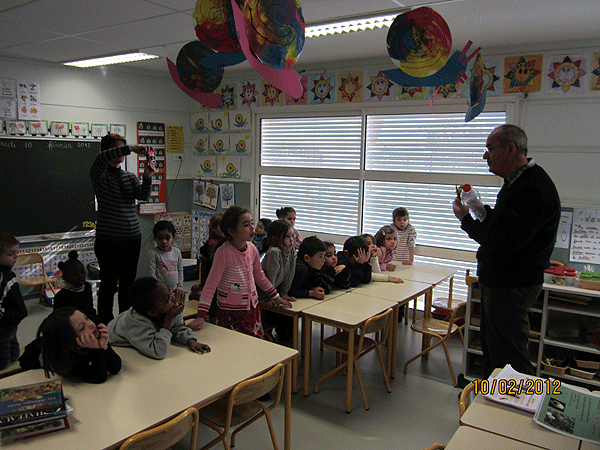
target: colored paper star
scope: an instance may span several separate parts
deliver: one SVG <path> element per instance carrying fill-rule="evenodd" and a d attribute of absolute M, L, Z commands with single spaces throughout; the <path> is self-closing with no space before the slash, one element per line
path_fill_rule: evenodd
<path fill-rule="evenodd" d="M 524 91 L 526 87 L 535 85 L 534 78 L 541 72 L 535 68 L 536 60 L 526 61 L 522 55 L 516 63 L 510 63 L 511 70 L 504 77 L 510 80 L 510 88 L 517 87 L 519 90 Z"/>
<path fill-rule="evenodd" d="M 314 86 L 311 90 L 315 95 L 315 99 L 319 99 L 323 103 L 327 99 L 331 99 L 330 93 L 333 87 L 330 83 L 329 78 L 324 78 L 322 74 L 319 79 L 314 81 Z"/>
<path fill-rule="evenodd" d="M 385 96 L 390 96 L 390 88 L 394 85 L 380 70 L 377 75 L 370 77 L 371 83 L 367 87 L 371 92 L 371 97 L 377 97 L 380 101 Z"/>

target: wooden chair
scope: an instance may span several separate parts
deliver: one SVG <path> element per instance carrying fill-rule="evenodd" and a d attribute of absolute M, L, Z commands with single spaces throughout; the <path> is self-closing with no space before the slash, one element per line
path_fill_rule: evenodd
<path fill-rule="evenodd" d="M 360 358 L 374 350 L 378 353 L 377 354 L 388 392 L 391 392 L 388 369 L 385 365 L 381 351 L 381 346 L 387 341 L 392 325 L 393 313 L 392 308 L 367 320 L 360 330 L 360 337 L 354 341 L 354 361 L 352 361 L 358 380 L 366 411 L 370 409 L 367 400 L 362 379 L 357 362 Z M 328 337 L 323 340 L 323 346 L 343 355 L 348 356 L 348 331 L 340 331 Z M 342 364 L 338 364 L 336 368 L 322 377 L 316 382 L 314 392 L 318 393 L 320 383 L 337 372 L 347 367 L 348 363 L 347 358 Z M 366 336 L 374 333 L 374 339 Z"/>
<path fill-rule="evenodd" d="M 195 407 L 190 407 L 174 418 L 163 424 L 142 432 L 136 434 L 126 440 L 118 450 L 166 450 L 181 440 L 191 431 L 190 442 L 190 450 L 195 450 L 197 445 L 198 417 L 198 411 Z"/>
<path fill-rule="evenodd" d="M 461 337 L 461 341 L 464 341 L 462 330 L 464 329 L 464 322 L 460 325 L 455 324 L 465 317 L 466 308 L 467 302 L 461 302 L 452 312 L 449 321 L 445 321 L 431 318 L 422 319 L 411 325 L 411 329 L 417 332 L 425 334 L 430 338 L 434 337 L 439 340 L 415 356 L 407 361 L 404 367 L 404 373 L 406 374 L 410 363 L 421 357 L 426 357 L 430 351 L 440 345 L 443 346 L 454 386 L 456 386 L 456 380 L 448 350 L 447 341 L 450 337 L 458 333 Z"/>
<path fill-rule="evenodd" d="M 279 450 L 270 412 L 279 405 L 282 391 L 285 370 L 281 362 L 265 373 L 237 384 L 229 396 L 215 402 L 199 410 L 200 422 L 212 428 L 220 435 L 200 449 L 209 449 L 222 440 L 225 450 L 235 446 L 235 438 L 238 433 L 265 415 L 267 421 L 274 449 Z M 270 405 L 266 405 L 258 399 L 275 388 L 277 388 L 274 400 Z M 236 427 L 231 436 L 231 446 L 227 437 L 232 427 Z"/>
<path fill-rule="evenodd" d="M 19 254 L 15 266 L 31 266 L 31 273 L 41 273 L 41 275 L 35 276 L 26 276 L 18 279 L 18 284 L 25 286 L 41 286 L 40 293 L 40 301 L 44 291 L 44 287 L 47 283 L 55 296 L 56 293 L 53 284 L 55 278 L 48 277 L 46 273 L 44 260 L 42 254 L 33 252 L 34 253 L 27 253 Z"/>
<path fill-rule="evenodd" d="M 461 417 L 475 398 L 475 391 L 474 393 L 475 382 L 470 382 L 462 391 L 460 395 L 459 402 L 459 412 Z"/>

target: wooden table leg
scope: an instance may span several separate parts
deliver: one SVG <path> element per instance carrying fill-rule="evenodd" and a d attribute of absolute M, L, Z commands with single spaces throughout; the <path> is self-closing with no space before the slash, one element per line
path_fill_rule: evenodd
<path fill-rule="evenodd" d="M 425 297 L 425 302 L 423 315 L 424 319 L 427 318 L 431 318 L 432 314 L 431 307 L 432 309 L 433 289 L 432 285 L 431 289 L 426 292 Z M 422 351 L 423 351 L 430 346 L 431 337 L 429 335 L 423 334 L 422 341 Z"/>
<path fill-rule="evenodd" d="M 347 376 L 346 385 L 347 394 L 346 403 L 346 412 L 350 414 L 352 407 L 352 388 L 353 380 L 354 346 L 354 337 L 356 329 L 349 329 L 348 332 L 348 356 L 347 371 L 346 378 Z"/>
<path fill-rule="evenodd" d="M 292 389 L 294 394 L 298 392 L 298 375 L 299 355 L 296 355 L 292 361 Z M 299 349 L 298 344 L 298 328 L 299 316 L 294 314 L 293 319 L 293 339 L 292 344 L 293 348 L 297 350 Z"/>
<path fill-rule="evenodd" d="M 284 431 L 284 450 L 291 450 L 291 403 L 292 381 L 292 362 L 290 361 L 285 364 L 286 378 L 285 403 L 285 407 L 284 418 L 285 422 Z"/>
<path fill-rule="evenodd" d="M 397 341 L 398 325 L 399 309 L 405 307 L 405 305 L 400 306 L 398 303 L 393 309 L 393 320 L 391 332 L 388 337 L 388 349 L 386 357 L 387 362 L 388 366 L 388 373 L 391 378 L 395 378 L 395 365 L 396 361 Z"/>
<path fill-rule="evenodd" d="M 305 397 L 309 395 L 309 375 L 310 369 L 311 347 L 311 334 L 312 322 L 310 318 L 304 317 L 303 329 L 304 367 L 304 386 L 303 393 Z"/>

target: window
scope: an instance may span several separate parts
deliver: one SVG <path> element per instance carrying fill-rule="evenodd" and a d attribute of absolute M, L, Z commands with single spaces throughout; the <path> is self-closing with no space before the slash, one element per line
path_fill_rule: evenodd
<path fill-rule="evenodd" d="M 397 109 L 379 107 L 325 114 L 308 107 L 300 117 L 285 117 L 281 114 L 259 113 L 260 133 L 259 163 L 256 171 L 259 190 L 258 203 L 260 216 L 274 218 L 276 209 L 286 206 L 293 206 L 297 213 L 296 227 L 305 235 L 314 233 L 340 244 L 349 236 L 365 232 L 375 234 L 380 227 L 392 222 L 392 211 L 399 206 L 405 206 L 417 231 L 418 260 L 452 265 L 462 270 L 456 275 L 459 280 L 467 268 L 475 272 L 474 253 L 478 246 L 460 228 L 451 207 L 455 195 L 455 185 L 469 183 L 477 187 L 484 202 L 493 205 L 502 180 L 489 173 L 487 165 L 482 158 L 487 136 L 497 126 L 507 122 L 507 116 L 513 105 L 498 102 L 486 107 L 491 112 L 485 112 L 469 123 L 464 123 L 464 112 L 452 112 L 452 105 L 440 107 L 441 112 L 430 113 L 421 106 L 404 107 L 401 115 Z M 454 285 L 454 293 L 459 297 L 466 297 L 466 286 L 458 281 Z"/>

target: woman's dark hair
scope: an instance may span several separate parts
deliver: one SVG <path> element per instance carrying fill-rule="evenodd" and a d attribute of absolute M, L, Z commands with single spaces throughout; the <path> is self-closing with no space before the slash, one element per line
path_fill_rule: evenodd
<path fill-rule="evenodd" d="M 129 300 L 131 305 L 136 312 L 145 316 L 148 316 L 148 312 L 154 308 L 154 299 L 153 292 L 159 282 L 155 278 L 149 277 L 144 277 L 136 280 L 132 285 L 129 292 Z"/>
<path fill-rule="evenodd" d="M 292 207 L 287 206 L 289 207 L 283 207 L 279 209 L 276 210 L 276 215 L 278 218 L 279 219 L 285 219 L 289 213 L 295 213 L 295 209 Z"/>
<path fill-rule="evenodd" d="M 118 146 L 116 145 L 118 141 L 123 141 L 124 145 L 126 145 L 126 138 L 116 133 L 112 133 L 105 135 L 101 140 L 101 151 L 107 150 L 111 148 Z"/>
<path fill-rule="evenodd" d="M 71 271 L 78 267 L 84 267 L 83 263 L 78 260 L 78 252 L 75 250 L 73 250 L 68 253 L 68 258 L 66 261 L 62 261 L 58 263 L 58 268 L 64 272 L 67 271 Z"/>
<path fill-rule="evenodd" d="M 289 222 L 280 219 L 270 223 L 267 229 L 267 234 L 262 244 L 262 249 L 264 253 L 271 247 L 275 246 L 277 247 L 281 245 L 285 236 L 288 231 L 292 226 Z"/>
<path fill-rule="evenodd" d="M 37 341 L 41 348 L 42 367 L 48 379 L 51 373 L 55 373 L 63 375 L 70 373 L 73 365 L 70 355 L 71 350 L 77 346 L 76 339 L 76 334 L 69 320 L 70 318 L 78 309 L 73 307 L 64 307 L 53 312 L 43 321 L 38 329 L 37 336 Z"/>
<path fill-rule="evenodd" d="M 236 206 L 231 206 L 224 212 L 220 224 L 220 228 L 226 238 L 229 239 L 232 237 L 229 233 L 230 228 L 236 229 L 239 222 L 240 217 L 244 214 L 249 212 L 247 209 Z"/>
<path fill-rule="evenodd" d="M 155 238 L 157 234 L 157 233 L 165 230 L 169 232 L 172 236 L 174 238 L 176 234 L 176 230 L 174 226 L 171 222 L 164 220 L 163 220 L 156 223 L 153 229 L 153 234 Z"/>

